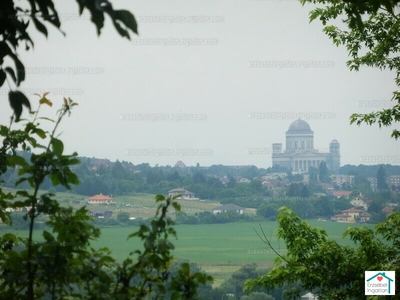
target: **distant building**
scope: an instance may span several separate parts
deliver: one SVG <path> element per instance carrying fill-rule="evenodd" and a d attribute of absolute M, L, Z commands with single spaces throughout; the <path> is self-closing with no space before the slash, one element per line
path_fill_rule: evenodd
<path fill-rule="evenodd" d="M 243 183 L 250 183 L 251 181 L 249 179 L 245 178 L 241 178 L 238 182 Z"/>
<path fill-rule="evenodd" d="M 365 211 L 366 210 L 368 209 L 369 205 L 372 202 L 364 195 L 361 194 L 353 198 L 350 202 L 354 207 L 363 207 Z"/>
<path fill-rule="evenodd" d="M 90 204 L 114 204 L 113 199 L 110 197 L 103 195 L 101 193 L 98 195 L 96 195 L 92 197 L 87 199 L 87 202 Z"/>
<path fill-rule="evenodd" d="M 353 207 L 353 208 L 348 209 L 341 212 L 341 214 L 336 215 L 331 218 L 331 220 L 339 222 L 347 222 L 349 223 L 364 222 L 368 221 L 370 219 L 371 215 L 367 213 L 362 209 L 358 209 Z"/>
<path fill-rule="evenodd" d="M 180 160 L 177 162 L 175 162 L 177 163 L 173 166 L 176 167 L 182 168 L 187 166 Z"/>
<path fill-rule="evenodd" d="M 344 191 L 340 190 L 336 190 L 334 191 L 333 192 L 333 196 L 338 197 L 336 198 L 344 197 L 348 197 L 351 193 L 351 191 Z"/>
<path fill-rule="evenodd" d="M 400 186 L 400 175 L 394 175 L 387 177 L 387 183 L 389 188 L 391 188 L 393 186 Z"/>
<path fill-rule="evenodd" d="M 344 184 L 349 185 L 353 185 L 354 175 L 341 175 L 335 174 L 330 176 L 332 180 L 332 183 L 338 185 L 339 187 L 343 185 Z"/>
<path fill-rule="evenodd" d="M 392 206 L 387 206 L 383 208 L 382 211 L 383 213 L 388 214 L 392 212 L 394 212 L 392 211 L 396 208 Z"/>
<path fill-rule="evenodd" d="M 272 146 L 273 150 L 272 159 L 272 165 L 279 165 L 290 169 L 295 172 L 308 172 L 310 167 L 318 168 L 322 161 L 326 162 L 327 167 L 333 172 L 336 173 L 340 167 L 340 145 L 337 140 L 333 139 L 330 145 L 329 151 L 324 152 L 314 149 L 314 133 L 306 121 L 299 119 L 291 123 L 287 132 L 286 133 L 286 150 L 283 151 L 281 143 L 274 143 Z"/>
<path fill-rule="evenodd" d="M 169 191 L 168 190 L 168 195 L 172 197 L 174 197 L 180 195 L 182 196 L 178 199 L 187 200 L 197 200 L 200 198 L 196 198 L 194 193 L 190 192 L 191 191 L 186 190 L 182 187 L 183 188 L 176 188 Z"/>
<path fill-rule="evenodd" d="M 369 177 L 366 179 L 370 182 L 370 186 L 372 190 L 372 191 L 376 191 L 377 189 L 377 177 Z"/>
<path fill-rule="evenodd" d="M 88 212 L 90 216 L 91 215 L 94 218 L 103 219 L 107 219 L 111 218 L 112 214 L 112 212 L 110 211 L 105 211 L 101 210 L 99 211 L 90 211 Z"/>
<path fill-rule="evenodd" d="M 243 214 L 244 212 L 244 208 L 233 204 L 226 204 L 221 206 L 220 206 L 213 209 L 213 213 L 215 214 L 223 212 L 234 211 L 238 213 L 239 214 Z"/>
<path fill-rule="evenodd" d="M 301 300 L 318 300 L 318 296 L 315 295 L 311 293 L 308 293 L 306 294 L 302 296 L 301 295 Z"/>

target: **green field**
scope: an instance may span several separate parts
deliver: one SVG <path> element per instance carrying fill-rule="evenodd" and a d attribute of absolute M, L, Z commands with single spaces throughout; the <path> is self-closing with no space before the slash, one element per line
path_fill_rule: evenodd
<path fill-rule="evenodd" d="M 179 225 L 175 226 L 178 236 L 177 240 L 172 239 L 175 246 L 174 255 L 178 258 L 188 259 L 197 263 L 202 267 L 203 271 L 207 272 L 216 279 L 215 286 L 220 284 L 243 265 L 247 263 L 255 262 L 261 266 L 271 266 L 272 262 L 276 256 L 260 239 L 257 235 L 254 229 L 260 231 L 258 223 L 247 223 L 210 224 L 200 225 Z M 127 236 L 139 228 L 137 227 L 120 227 L 116 228 L 102 228 L 102 234 L 99 240 L 92 243 L 95 248 L 108 247 L 112 252 L 114 257 L 117 261 L 121 261 L 128 256 L 130 252 L 141 247 L 140 241 L 136 238 L 127 240 Z M 343 232 L 350 226 L 356 227 L 363 226 L 373 226 L 368 225 L 337 223 L 328 222 L 310 221 L 310 226 L 324 228 L 331 238 L 341 244 L 352 245 L 350 239 L 342 239 Z M 261 224 L 264 231 L 268 238 L 272 237 L 272 242 L 275 248 L 285 254 L 285 244 L 281 241 L 279 242 L 274 235 L 277 226 L 277 222 L 265 222 Z M 40 239 L 40 231 L 35 231 L 35 239 Z M 27 232 L 18 231 L 19 236 L 27 236 Z M 0 233 L 5 232 L 5 227 L 3 227 Z"/>
<path fill-rule="evenodd" d="M 180 258 L 186 258 L 198 263 L 227 264 L 240 264 L 252 262 L 263 263 L 270 263 L 276 257 L 259 238 L 254 230 L 260 231 L 258 223 L 247 223 L 208 224 L 200 225 L 178 225 L 175 227 L 177 231 L 178 239 L 173 241 L 174 245 L 176 246 L 175 255 Z M 139 242 L 134 239 L 126 240 L 126 237 L 136 229 L 135 227 L 124 227 L 120 228 L 103 228 L 101 238 L 92 245 L 99 247 L 109 247 L 117 260 L 122 260 L 132 250 L 139 246 Z M 351 245 L 350 239 L 342 239 L 343 232 L 350 226 L 363 226 L 358 224 L 352 224 L 310 221 L 311 226 L 320 227 L 326 230 L 331 238 L 342 244 Z M 266 222 L 261 224 L 264 231 L 268 237 L 272 236 L 272 241 L 275 248 L 283 252 L 286 250 L 282 241 L 279 242 L 274 235 L 277 226 L 277 222 Z"/>
<path fill-rule="evenodd" d="M 190 225 L 176 225 L 178 239 L 170 238 L 176 247 L 174 254 L 177 258 L 188 259 L 199 264 L 203 270 L 214 277 L 216 286 L 221 284 L 223 280 L 229 278 L 231 274 L 245 264 L 255 262 L 259 265 L 267 267 L 271 265 L 276 256 L 259 238 L 254 229 L 260 232 L 260 224 L 256 223 L 245 222 L 241 223 Z M 91 243 L 95 248 L 108 247 L 112 252 L 112 256 L 118 261 L 122 261 L 133 251 L 142 247 L 138 238 L 127 240 L 127 236 L 139 228 L 133 227 L 101 228 L 102 234 L 98 241 Z M 155 215 L 156 206 L 153 195 L 145 194 L 115 197 L 114 200 L 118 205 L 87 205 L 88 210 L 112 210 L 114 219 L 119 212 L 127 212 L 133 217 L 146 219 Z M 351 224 L 319 221 L 309 221 L 311 226 L 324 228 L 331 238 L 342 244 L 351 245 L 350 239 L 342 239 L 343 232 L 349 227 L 372 226 L 372 225 Z M 191 214 L 203 211 L 210 211 L 221 204 L 217 202 L 180 200 L 182 211 Z M 77 209 L 84 204 L 78 201 L 85 201 L 88 197 L 67 193 L 57 193 L 57 199 L 62 206 L 70 205 Z M 266 236 L 271 239 L 274 247 L 282 253 L 286 251 L 284 243 L 276 240 L 275 233 L 277 222 L 265 222 L 261 224 Z M 40 240 L 41 232 L 34 232 L 35 240 Z M 0 225 L 0 235 L 8 228 Z M 17 231 L 20 236 L 27 236 L 27 232 Z M 174 217 L 175 213 L 171 211 L 169 216 Z M 247 213 L 254 213 L 254 210 L 248 210 Z"/>

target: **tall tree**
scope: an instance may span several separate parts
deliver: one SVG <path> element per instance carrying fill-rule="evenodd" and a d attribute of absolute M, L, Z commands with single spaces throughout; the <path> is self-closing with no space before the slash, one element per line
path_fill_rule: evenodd
<path fill-rule="evenodd" d="M 319 181 L 324 183 L 328 182 L 329 177 L 328 176 L 328 169 L 326 164 L 325 161 L 322 161 L 319 166 Z"/>
<path fill-rule="evenodd" d="M 385 170 L 381 164 L 378 170 L 376 175 L 377 179 L 377 189 L 381 190 L 383 189 L 387 189 L 388 187 L 387 183 L 386 182 L 386 177 Z"/>
<path fill-rule="evenodd" d="M 391 213 L 387 220 L 377 225 L 375 230 L 364 227 L 346 229 L 343 237 L 347 236 L 355 243 L 355 247 L 341 245 L 329 238 L 325 230 L 312 227 L 288 208 L 282 207 L 278 216 L 278 223 L 277 236 L 285 242 L 287 249 L 287 254 L 281 254 L 276 251 L 277 258 L 271 271 L 255 280 L 248 280 L 245 284 L 245 290 L 252 290 L 258 286 L 270 290 L 291 283 L 301 283 L 300 287 L 296 287 L 286 292 L 290 299 L 297 297 L 306 292 L 315 290 L 320 299 L 366 299 L 364 274 L 366 270 L 383 270 L 400 271 L 400 254 L 399 250 L 400 242 L 400 213 Z M 272 249 L 269 238 L 262 231 L 260 235 L 263 241 Z M 396 290 L 398 291 L 400 284 L 396 282 Z"/>

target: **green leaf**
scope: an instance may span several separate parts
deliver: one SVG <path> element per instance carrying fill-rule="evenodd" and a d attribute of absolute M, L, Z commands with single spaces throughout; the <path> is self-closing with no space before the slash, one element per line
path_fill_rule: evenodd
<path fill-rule="evenodd" d="M 157 195 L 156 196 L 155 198 L 156 202 L 164 201 L 165 200 L 165 196 L 163 195 L 159 195 L 161 194 Z"/>
<path fill-rule="evenodd" d="M 21 61 L 20 61 L 16 55 L 12 53 L 11 55 L 10 55 L 14 62 L 16 66 L 17 75 L 16 78 L 16 85 L 19 86 L 21 82 L 25 80 L 25 68 Z"/>
<path fill-rule="evenodd" d="M 54 155 L 59 157 L 62 156 L 62 155 L 64 148 L 63 142 L 61 140 L 54 138 L 52 138 L 51 142 L 52 148 Z"/>
<path fill-rule="evenodd" d="M 37 119 L 41 119 L 53 122 L 54 124 L 54 120 L 51 119 L 46 117 L 40 117 Z"/>
<path fill-rule="evenodd" d="M 36 17 L 32 16 L 32 19 L 37 30 L 41 32 L 47 37 L 48 37 L 48 32 L 46 28 Z"/>
<path fill-rule="evenodd" d="M 4 72 L 1 68 L 0 73 L 0 85 L 1 87 L 4 83 L 6 79 L 6 75 L 5 70 Z"/>
<path fill-rule="evenodd" d="M 5 125 L 0 125 L 0 135 L 3 136 L 7 136 L 9 132 L 9 131 L 8 127 L 4 126 Z"/>
<path fill-rule="evenodd" d="M 43 232 L 43 236 L 46 241 L 49 242 L 54 241 L 54 238 L 48 231 L 44 230 Z"/>
<path fill-rule="evenodd" d="M 23 157 L 17 155 L 7 156 L 7 165 L 14 167 L 18 165 L 20 166 L 27 167 L 28 167 L 28 164 Z"/>
<path fill-rule="evenodd" d="M 31 113 L 31 108 L 30 103 L 28 99 L 22 92 L 18 91 L 10 91 L 9 94 L 9 99 L 10 105 L 14 112 L 16 118 L 16 122 L 18 122 L 22 113 L 22 107 L 24 106 L 28 108 Z"/>
<path fill-rule="evenodd" d="M 11 76 L 14 82 L 18 81 L 17 80 L 15 73 L 13 69 L 9 67 L 6 67 L 4 70 Z"/>
<path fill-rule="evenodd" d="M 126 10 L 116 10 L 114 11 L 115 15 L 114 14 L 115 18 L 116 19 L 122 22 L 127 28 L 131 29 L 134 33 L 138 34 L 138 25 L 134 16 L 132 13 Z"/>

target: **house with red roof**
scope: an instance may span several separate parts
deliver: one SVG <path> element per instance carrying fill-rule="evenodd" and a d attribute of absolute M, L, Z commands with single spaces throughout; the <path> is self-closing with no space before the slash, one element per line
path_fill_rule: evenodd
<path fill-rule="evenodd" d="M 333 196 L 338 197 L 336 198 L 344 197 L 348 197 L 351 193 L 351 191 L 338 190 L 334 190 L 336 191 L 333 191 Z"/>
<path fill-rule="evenodd" d="M 371 216 L 368 212 L 367 214 L 363 209 L 357 209 L 359 208 L 352 207 L 352 208 L 345 210 L 343 210 L 340 214 L 336 215 L 331 218 L 332 221 L 343 222 L 355 223 L 358 222 L 365 222 L 369 220 Z"/>
<path fill-rule="evenodd" d="M 365 211 L 366 210 L 367 210 L 372 201 L 368 199 L 365 195 L 363 195 L 360 193 L 359 195 L 353 198 L 350 202 L 354 207 L 363 207 Z"/>
<path fill-rule="evenodd" d="M 104 195 L 100 194 L 93 196 L 87 199 L 88 204 L 114 204 L 113 199 L 111 197 Z"/>

